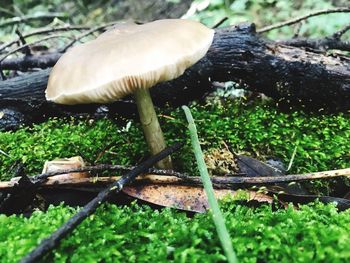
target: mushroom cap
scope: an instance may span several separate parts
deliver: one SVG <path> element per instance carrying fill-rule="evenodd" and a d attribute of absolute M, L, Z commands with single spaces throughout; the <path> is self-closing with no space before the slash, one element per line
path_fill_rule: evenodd
<path fill-rule="evenodd" d="M 132 93 L 137 89 L 144 89 L 149 88 L 160 82 L 171 80 L 183 74 L 186 69 L 194 64 L 206 54 L 213 40 L 214 31 L 195 21 L 179 19 L 165 19 L 141 25 L 132 23 L 120 25 L 102 34 L 96 39 L 74 47 L 67 51 L 58 61 L 51 71 L 46 92 L 47 100 L 62 104 L 109 103 Z"/>

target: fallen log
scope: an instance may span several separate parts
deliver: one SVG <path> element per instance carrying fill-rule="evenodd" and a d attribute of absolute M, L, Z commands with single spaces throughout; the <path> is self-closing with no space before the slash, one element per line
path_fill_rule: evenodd
<path fill-rule="evenodd" d="M 336 110 L 346 110 L 350 108 L 350 59 L 342 55 L 329 55 L 323 52 L 285 45 L 265 39 L 256 33 L 254 24 L 243 24 L 238 26 L 216 29 L 214 40 L 206 56 L 195 65 L 186 71 L 184 75 L 174 80 L 155 86 L 151 91 L 156 105 L 163 106 L 168 103 L 177 106 L 201 97 L 212 89 L 210 81 L 225 81 L 232 80 L 238 83 L 244 88 L 265 94 L 284 103 L 299 104 L 316 109 L 325 108 Z M 87 113 L 94 114 L 101 109 L 100 105 L 84 105 L 68 106 L 56 105 L 46 102 L 44 95 L 50 69 L 47 69 L 0 82 L 0 109 L 9 108 L 14 111 L 22 113 L 24 118 L 27 122 L 40 121 L 52 116 L 64 116 Z M 105 115 L 118 113 L 122 115 L 137 110 L 129 98 L 109 105 L 104 106 L 101 114 Z M 48 64 L 40 63 L 41 67 L 53 65 L 52 58 Z M 0 122 L 7 120 L 4 115 Z M 23 65 L 20 61 L 16 61 L 17 65 Z M 34 63 L 32 57 L 30 63 Z"/>
<path fill-rule="evenodd" d="M 51 53 L 38 56 L 36 55 L 31 55 L 17 58 L 7 59 L 3 60 L 1 63 L 1 68 L 3 69 L 12 70 L 16 70 L 25 71 L 31 68 L 44 68 L 51 67 L 55 64 L 62 54 L 58 52 L 54 52 L 56 53 Z"/>

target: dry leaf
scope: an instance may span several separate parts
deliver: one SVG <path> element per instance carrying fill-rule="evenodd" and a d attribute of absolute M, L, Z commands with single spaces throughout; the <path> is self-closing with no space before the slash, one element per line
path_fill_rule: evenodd
<path fill-rule="evenodd" d="M 190 186 L 178 185 L 167 185 L 145 184 L 144 185 L 130 186 L 124 187 L 123 191 L 127 194 L 138 199 L 161 206 L 170 207 L 183 210 L 195 212 L 205 212 L 209 207 L 206 195 L 203 188 Z M 270 196 L 252 191 L 246 191 L 247 202 L 248 201 L 256 200 L 254 201 L 272 203 L 274 199 Z M 226 189 L 214 189 L 214 192 L 217 199 L 221 199 L 226 196 L 230 195 L 236 197 L 243 192 Z"/>

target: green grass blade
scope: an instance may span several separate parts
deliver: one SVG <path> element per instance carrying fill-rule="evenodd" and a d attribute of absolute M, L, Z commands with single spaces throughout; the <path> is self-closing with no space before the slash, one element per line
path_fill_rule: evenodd
<path fill-rule="evenodd" d="M 186 106 L 182 106 L 189 124 L 188 126 L 190 133 L 192 145 L 195 156 L 200 174 L 208 200 L 211 209 L 213 213 L 213 220 L 216 227 L 219 238 L 229 263 L 237 263 L 238 261 L 235 253 L 233 249 L 231 240 L 227 229 L 225 223 L 223 216 L 221 212 L 217 201 L 215 197 L 214 192 L 212 185 L 204 159 L 203 155 L 198 138 L 197 131 L 190 109 Z"/>

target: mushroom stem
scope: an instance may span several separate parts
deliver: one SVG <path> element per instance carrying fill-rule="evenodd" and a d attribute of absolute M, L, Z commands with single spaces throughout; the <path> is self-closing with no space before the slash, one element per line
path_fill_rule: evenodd
<path fill-rule="evenodd" d="M 147 143 L 150 151 L 153 156 L 166 148 L 164 137 L 154 107 L 150 93 L 149 89 L 137 89 L 134 93 L 134 98 L 138 109 L 140 120 Z M 172 169 L 172 164 L 170 156 L 168 156 L 156 164 L 156 167 L 160 169 Z"/>

